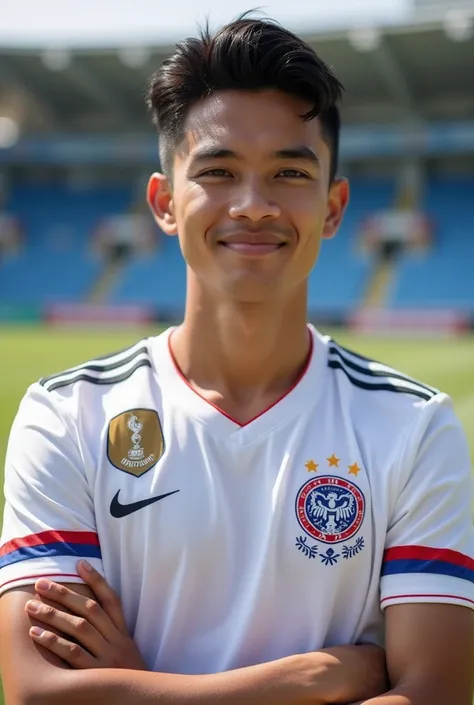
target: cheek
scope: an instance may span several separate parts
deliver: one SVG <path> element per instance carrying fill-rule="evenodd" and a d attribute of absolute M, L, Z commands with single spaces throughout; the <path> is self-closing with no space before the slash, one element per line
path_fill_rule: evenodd
<path fill-rule="evenodd" d="M 216 208 L 209 196 L 203 189 L 194 185 L 176 195 L 176 201 L 180 205 L 175 214 L 180 247 L 184 258 L 191 268 L 202 266 L 202 262 L 208 257 L 208 250 L 206 242 L 206 233 L 216 221 Z"/>
<path fill-rule="evenodd" d="M 198 228 L 204 231 L 211 225 L 220 209 L 218 200 L 210 195 L 206 190 L 196 185 L 192 185 L 180 194 L 177 195 L 176 202 L 179 203 L 179 210 L 176 214 L 176 219 L 179 227 L 184 228 Z"/>
<path fill-rule="evenodd" d="M 290 217 L 301 236 L 304 240 L 313 238 L 321 235 L 327 214 L 327 199 L 316 190 L 306 191 L 304 193 L 302 188 L 298 194 L 295 188 L 295 193 L 290 195 L 285 201 L 285 209 L 288 216 Z"/>
<path fill-rule="evenodd" d="M 327 196 L 321 193 L 319 189 L 311 189 L 311 192 L 296 194 L 288 206 L 291 210 L 291 218 L 299 236 L 295 263 L 300 271 L 308 274 L 312 269 L 319 255 L 327 212 Z"/>

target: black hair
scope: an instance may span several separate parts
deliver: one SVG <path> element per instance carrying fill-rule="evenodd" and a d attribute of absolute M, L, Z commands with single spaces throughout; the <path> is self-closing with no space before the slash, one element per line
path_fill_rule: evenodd
<path fill-rule="evenodd" d="M 199 100 L 221 90 L 260 90 L 274 88 L 308 101 L 313 106 L 301 119 L 308 120 L 318 117 L 331 152 L 330 181 L 334 179 L 338 166 L 340 119 L 338 104 L 342 96 L 343 86 L 324 62 L 308 44 L 272 20 L 249 18 L 247 13 L 212 34 L 207 23 L 197 38 L 189 38 L 179 43 L 173 55 L 164 62 L 151 78 L 147 102 L 160 135 L 160 151 L 161 169 L 171 178 L 174 152 L 184 137 L 184 125 L 188 109 Z"/>

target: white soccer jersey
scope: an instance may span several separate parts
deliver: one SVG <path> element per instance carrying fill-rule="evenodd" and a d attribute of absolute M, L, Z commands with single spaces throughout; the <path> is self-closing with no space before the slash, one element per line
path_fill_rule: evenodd
<path fill-rule="evenodd" d="M 402 602 L 440 602 L 474 607 L 474 550 L 471 523 L 471 476 L 467 443 L 447 396 L 347 350 L 310 327 L 313 344 L 311 359 L 297 384 L 284 398 L 246 425 L 240 425 L 194 392 L 175 366 L 169 347 L 170 331 L 142 341 L 126 351 L 91 362 L 32 385 L 23 400 L 11 432 L 6 462 L 6 503 L 0 562 L 1 591 L 34 582 L 40 575 L 64 582 L 79 582 L 75 566 L 80 557 L 89 558 L 121 596 L 128 627 L 151 670 L 192 674 L 218 672 L 338 644 L 383 641 L 383 608 Z"/>

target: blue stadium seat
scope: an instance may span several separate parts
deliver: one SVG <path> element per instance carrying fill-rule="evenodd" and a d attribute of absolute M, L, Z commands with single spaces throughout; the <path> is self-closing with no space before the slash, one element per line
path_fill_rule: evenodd
<path fill-rule="evenodd" d="M 42 304 L 54 302 L 72 302 L 83 299 L 103 266 L 81 250 L 73 249 L 65 253 L 48 253 L 38 256 L 38 251 L 32 248 L 20 256 L 6 260 L 0 268 L 0 302 L 11 304 Z"/>
<path fill-rule="evenodd" d="M 323 241 L 319 260 L 310 277 L 309 284 L 309 308 L 316 311 L 322 309 L 337 312 L 342 312 L 356 308 L 364 294 L 371 268 L 371 259 L 357 251 L 357 235 L 365 218 L 373 212 L 387 208 L 394 202 L 394 182 L 390 180 L 359 179 L 351 185 L 351 196 L 348 210 L 336 237 L 330 240 Z"/>
<path fill-rule="evenodd" d="M 158 308 L 168 308 L 174 311 L 180 311 L 184 308 L 185 290 L 185 266 L 179 246 L 178 239 L 167 237 L 163 235 L 160 248 L 152 257 L 137 257 L 131 260 L 111 297 L 111 303 L 149 303 L 154 305 Z"/>
<path fill-rule="evenodd" d="M 13 258 L 8 257 L 0 265 L 0 302 L 13 304 L 81 301 L 86 296 L 104 266 L 90 253 L 91 234 L 101 218 L 107 215 L 125 211 L 131 204 L 131 190 L 120 187 L 99 187 L 75 189 L 59 185 L 44 184 L 13 187 L 7 208 L 18 216 L 26 242 L 26 248 Z"/>
<path fill-rule="evenodd" d="M 434 223 L 434 248 L 425 255 L 406 255 L 398 269 L 398 273 L 390 297 L 390 305 L 394 308 L 439 308 L 474 309 L 474 265 L 473 210 L 474 180 L 467 178 L 444 178 L 431 181 L 427 186 L 424 208 Z"/>
<path fill-rule="evenodd" d="M 38 184 L 13 188 L 8 209 L 20 218 L 28 246 L 18 255 L 0 262 L 0 303 L 35 304 L 84 300 L 103 269 L 103 265 L 90 251 L 91 233 L 103 217 L 127 211 L 133 202 L 131 189 L 119 186 L 80 188 Z M 474 180 L 470 178 L 445 178 L 429 181 L 423 206 L 435 225 L 435 247 L 425 256 L 406 256 L 399 265 L 389 298 L 389 305 L 394 308 L 447 307 L 474 309 L 474 240 L 472 236 Z M 394 180 L 359 178 L 351 184 L 351 202 L 340 231 L 334 239 L 323 242 L 319 262 L 309 278 L 309 310 L 341 312 L 356 308 L 362 300 L 372 267 L 370 259 L 358 251 L 356 236 L 364 219 L 374 212 L 391 206 L 395 193 Z M 159 250 L 152 255 L 136 256 L 128 262 L 109 295 L 108 303 L 128 303 L 149 304 L 164 312 L 181 313 L 185 297 L 185 267 L 177 239 L 163 236 Z"/>

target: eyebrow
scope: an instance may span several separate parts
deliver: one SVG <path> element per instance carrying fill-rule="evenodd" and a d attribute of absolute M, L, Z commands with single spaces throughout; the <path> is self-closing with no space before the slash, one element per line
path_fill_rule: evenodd
<path fill-rule="evenodd" d="M 313 150 L 306 146 L 298 146 L 296 147 L 279 150 L 274 153 L 274 156 L 279 159 L 283 159 L 303 161 L 309 162 L 317 166 L 320 166 L 320 160 Z"/>
<path fill-rule="evenodd" d="M 217 159 L 227 158 L 242 159 L 233 150 L 209 146 L 198 149 L 192 156 L 192 162 L 195 163 Z"/>
<path fill-rule="evenodd" d="M 321 162 L 315 152 L 307 146 L 302 145 L 275 151 L 271 155 L 273 158 L 285 160 L 295 160 L 308 162 L 319 167 Z M 232 150 L 223 148 L 208 146 L 197 150 L 192 157 L 192 162 L 195 163 L 217 159 L 232 158 L 230 159 L 242 160 L 242 157 Z"/>

